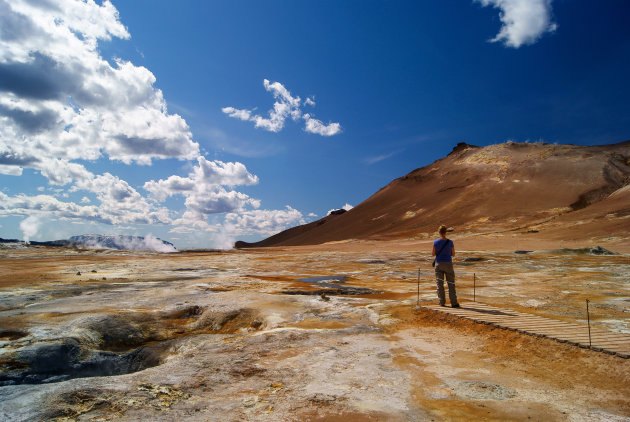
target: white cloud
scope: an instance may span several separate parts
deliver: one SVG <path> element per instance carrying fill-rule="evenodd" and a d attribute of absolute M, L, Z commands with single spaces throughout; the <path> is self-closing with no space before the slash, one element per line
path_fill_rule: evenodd
<path fill-rule="evenodd" d="M 206 215 L 231 212 L 241 210 L 248 205 L 255 207 L 259 206 L 260 202 L 251 198 L 246 194 L 235 191 L 228 191 L 221 187 L 210 187 L 201 192 L 200 191 L 194 192 L 187 197 L 185 203 L 187 208 L 196 211 L 204 216 Z"/>
<path fill-rule="evenodd" d="M 337 134 L 341 132 L 341 127 L 339 123 L 330 123 L 327 125 L 324 124 L 319 120 L 313 118 L 308 114 L 304 114 L 303 117 L 305 121 L 305 131 L 323 136 L 332 136 Z"/>
<path fill-rule="evenodd" d="M 150 164 L 152 159 L 172 158 L 191 159 L 199 155 L 199 146 L 194 141 L 186 123 L 179 115 L 169 114 L 161 91 L 153 86 L 156 78 L 149 70 L 119 59 L 112 65 L 101 57 L 97 48 L 99 40 L 130 37 L 125 27 L 120 23 L 117 10 L 108 0 L 99 5 L 92 1 L 61 0 L 54 3 L 0 0 L 0 119 L 0 173 L 16 175 L 25 167 L 38 170 L 54 184 L 64 185 L 76 177 L 77 165 L 72 160 L 94 160 L 104 156 L 127 163 Z"/>
<path fill-rule="evenodd" d="M 327 125 L 307 114 L 303 114 L 300 108 L 302 101 L 299 96 L 293 97 L 289 91 L 279 82 L 275 82 L 271 83 L 268 79 L 264 79 L 263 84 L 266 90 L 271 93 L 275 99 L 273 109 L 269 111 L 268 119 L 257 114 L 253 114 L 253 110 L 243 109 L 239 109 L 232 107 L 225 107 L 221 110 L 229 116 L 235 118 L 245 121 L 251 121 L 255 123 L 255 127 L 264 129 L 273 132 L 280 132 L 284 127 L 285 121 L 290 117 L 293 121 L 297 121 L 301 119 L 305 120 L 305 131 L 324 136 L 331 136 L 341 132 L 341 127 L 339 123 L 330 123 Z M 311 97 L 304 100 L 304 105 L 315 106 L 315 100 Z"/>
<path fill-rule="evenodd" d="M 0 217 L 15 215 L 23 215 L 27 216 L 36 215 L 52 215 L 66 219 L 76 219 L 103 223 L 108 225 L 127 224 L 168 224 L 172 222 L 166 209 L 146 210 L 141 208 L 120 209 L 109 206 L 79 205 L 75 203 L 62 201 L 50 195 L 36 195 L 32 196 L 21 194 L 10 196 L 0 192 Z"/>
<path fill-rule="evenodd" d="M 23 171 L 23 168 L 18 166 L 8 165 L 4 165 L 0 164 L 0 174 L 2 174 L 14 176 L 21 176 Z"/>
<path fill-rule="evenodd" d="M 295 225 L 304 223 L 302 213 L 288 206 L 283 210 L 253 210 L 240 213 L 230 213 L 226 215 L 224 227 L 229 232 L 236 235 L 255 233 L 266 235 L 271 235 Z"/>
<path fill-rule="evenodd" d="M 152 180 L 144 184 L 144 189 L 150 192 L 152 198 L 157 201 L 164 201 L 167 197 L 179 194 L 188 197 L 196 193 L 203 193 L 214 190 L 221 185 L 233 186 L 240 185 L 251 185 L 259 183 L 258 177 L 249 173 L 244 165 L 238 162 L 226 163 L 219 161 L 209 161 L 203 157 L 198 157 L 198 164 L 187 178 L 174 175 L 164 180 L 154 181 Z"/>
<path fill-rule="evenodd" d="M 198 160 L 199 167 L 194 168 L 194 177 L 196 181 L 202 181 L 209 184 L 233 186 L 240 185 L 253 185 L 259 182 L 258 177 L 249 173 L 244 164 L 237 162 L 232 162 L 226 163 L 219 161 L 209 161 L 203 157 L 199 157 Z"/>
<path fill-rule="evenodd" d="M 249 120 L 251 117 L 251 111 L 249 110 L 244 110 L 236 109 L 232 107 L 225 107 L 221 110 L 226 114 L 227 114 L 231 117 L 232 117 L 245 121 Z"/>
<path fill-rule="evenodd" d="M 490 41 L 495 42 L 503 42 L 506 46 L 517 48 L 523 45 L 534 44 L 545 32 L 554 32 L 558 26 L 552 21 L 552 11 L 551 4 L 552 0 L 474 0 L 485 6 L 491 6 L 500 9 L 500 19 L 503 25 L 498 34 Z"/>
<path fill-rule="evenodd" d="M 226 163 L 219 161 L 210 161 L 202 157 L 198 157 L 198 163 L 187 177 L 173 175 L 166 179 L 156 181 L 152 180 L 144 184 L 144 189 L 150 192 L 150 198 L 156 201 L 161 202 L 174 195 L 181 195 L 185 198 L 186 212 L 172 223 L 176 225 L 193 226 L 205 230 L 215 230 L 206 221 L 207 215 L 242 211 L 247 207 L 259 208 L 261 202 L 243 193 L 232 190 L 228 190 L 223 186 L 253 185 L 258 183 L 258 177 L 249 173 L 243 164 L 236 162 Z"/>
<path fill-rule="evenodd" d="M 157 201 L 164 201 L 167 197 L 180 194 L 194 202 L 202 202 L 202 197 L 208 194 L 215 197 L 222 196 L 228 196 L 225 190 L 221 191 L 220 186 L 254 185 L 258 183 L 258 177 L 249 173 L 242 163 L 234 162 L 226 163 L 219 161 L 209 161 L 205 158 L 200 156 L 197 164 L 187 178 L 174 175 L 164 180 L 152 181 L 144 183 L 144 189 L 150 192 L 151 198 Z M 243 198 L 247 196 L 243 194 L 237 195 L 233 194 L 230 196 Z"/>

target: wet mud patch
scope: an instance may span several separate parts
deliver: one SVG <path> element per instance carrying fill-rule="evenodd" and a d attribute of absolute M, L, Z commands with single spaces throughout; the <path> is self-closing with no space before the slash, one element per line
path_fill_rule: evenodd
<path fill-rule="evenodd" d="M 18 330 L 14 330 L 8 329 L 10 330 L 0 330 L 0 341 L 10 341 L 19 339 L 27 336 L 29 334 L 25 332 Z"/>
<path fill-rule="evenodd" d="M 74 338 L 55 343 L 42 343 L 20 349 L 12 358 L 0 360 L 0 385 L 31 384 L 38 384 L 64 381 L 74 378 L 121 375 L 136 372 L 159 365 L 168 353 L 172 343 L 168 341 L 139 348 L 127 353 L 121 354 L 97 350 L 84 350 Z"/>
<path fill-rule="evenodd" d="M 310 277 L 298 279 L 294 286 L 298 286 L 301 282 L 310 286 L 306 289 L 299 289 L 285 290 L 280 293 L 290 295 L 318 295 L 325 299 L 328 296 L 349 296 L 380 294 L 384 292 L 367 288 L 344 285 L 348 279 L 347 275 L 335 275 L 333 276 L 322 276 Z"/>
<path fill-rule="evenodd" d="M 159 365 L 172 354 L 176 344 L 180 338 L 203 334 L 226 334 L 260 329 L 264 321 L 257 311 L 245 308 L 227 311 L 213 311 L 194 304 L 162 312 L 121 312 L 80 317 L 68 322 L 63 331 L 68 333 L 65 337 L 41 338 L 36 339 L 21 332 L 7 332 L 7 337 L 12 334 L 14 339 L 3 345 L 0 357 L 0 385 L 31 384 L 58 382 L 78 378 L 121 375 L 136 372 Z"/>
<path fill-rule="evenodd" d="M 282 294 L 289 295 L 307 295 L 320 296 L 324 298 L 328 296 L 359 296 L 377 294 L 383 293 L 381 291 L 369 289 L 369 288 L 348 287 L 346 288 L 336 288 L 309 290 L 286 290 L 281 292 Z"/>

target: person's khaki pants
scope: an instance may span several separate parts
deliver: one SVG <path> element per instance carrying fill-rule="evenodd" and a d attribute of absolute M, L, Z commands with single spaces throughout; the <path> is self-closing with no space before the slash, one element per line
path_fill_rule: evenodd
<path fill-rule="evenodd" d="M 455 275 L 452 262 L 436 262 L 435 271 L 436 276 L 437 292 L 440 305 L 445 306 L 444 278 L 446 278 L 448 288 L 450 304 L 453 306 L 458 305 L 455 284 Z"/>

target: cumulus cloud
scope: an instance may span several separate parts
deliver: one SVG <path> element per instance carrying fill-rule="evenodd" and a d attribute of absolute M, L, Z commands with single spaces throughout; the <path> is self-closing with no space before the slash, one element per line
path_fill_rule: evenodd
<path fill-rule="evenodd" d="M 304 223 L 303 216 L 301 212 L 288 206 L 283 210 L 253 210 L 240 213 L 228 213 L 225 218 L 225 225 L 226 230 L 235 235 L 257 233 L 264 235 L 271 235 L 295 225 Z"/>
<path fill-rule="evenodd" d="M 323 136 L 331 136 L 337 134 L 341 132 L 341 127 L 339 123 L 330 123 L 327 125 L 320 121 L 311 117 L 310 114 L 307 113 L 302 116 L 305 121 L 305 131 Z"/>
<path fill-rule="evenodd" d="M 35 1 L 29 0 L 0 0 L 0 174 L 23 177 L 24 169 L 35 170 L 48 180 L 48 187 L 39 189 L 37 196 L 0 190 L 0 217 L 26 216 L 21 226 L 26 238 L 37 233 L 37 222 L 48 216 L 73 222 L 94 222 L 117 226 L 121 229 L 135 225 L 173 225 L 172 232 L 185 233 L 205 231 L 231 234 L 270 233 L 302 219 L 298 210 L 260 210 L 260 201 L 232 188 L 236 186 L 255 185 L 260 181 L 243 164 L 236 162 L 210 161 L 200 155 L 200 150 L 185 120 L 177 114 L 169 113 L 162 91 L 155 86 L 156 78 L 150 70 L 119 58 L 105 59 L 100 55 L 98 43 L 116 38 L 129 40 L 130 34 L 121 22 L 117 11 L 110 1 L 78 0 Z M 313 97 L 303 102 L 292 95 L 281 83 L 264 80 L 264 87 L 276 100 L 268 116 L 263 117 L 250 110 L 227 107 L 222 110 L 231 117 L 254 122 L 257 127 L 272 131 L 280 131 L 288 119 L 305 122 L 306 130 L 329 137 L 341 130 L 338 123 L 325 124 L 300 110 L 302 105 L 315 106 Z M 194 160 L 193 170 L 186 176 L 175 175 L 146 182 L 144 195 L 126 181 L 108 172 L 96 174 L 89 170 L 90 163 L 96 160 L 118 161 L 128 165 L 151 165 L 153 161 L 163 159 Z M 161 204 L 173 195 L 184 198 L 185 210 L 174 212 Z M 224 224 L 207 222 L 210 216 L 227 213 Z"/>
<path fill-rule="evenodd" d="M 152 159 L 174 158 L 191 159 L 199 155 L 199 146 L 193 140 L 186 122 L 177 114 L 169 114 L 161 91 L 153 86 L 156 77 L 147 69 L 116 58 L 112 64 L 100 56 L 97 41 L 131 37 L 119 19 L 118 12 L 109 1 L 98 4 L 93 1 L 60 0 L 54 3 L 0 0 L 2 15 L 0 25 L 0 139 L 0 173 L 17 175 L 26 167 L 38 170 L 54 184 L 67 184 L 76 177 L 71 162 L 75 160 L 93 160 L 103 157 L 128 163 L 150 164 Z M 61 162 L 65 171 L 56 170 Z"/>
<path fill-rule="evenodd" d="M 125 224 L 168 224 L 172 222 L 168 215 L 168 210 L 162 208 L 149 210 L 137 209 L 123 209 L 91 205 L 79 205 L 75 203 L 62 201 L 50 195 L 29 195 L 21 194 L 10 196 L 0 192 L 0 217 L 15 215 L 52 215 L 65 219 L 91 221 L 110 225 Z"/>
<path fill-rule="evenodd" d="M 161 202 L 171 195 L 183 195 L 186 199 L 186 204 L 192 208 L 206 214 L 225 212 L 241 208 L 245 203 L 257 204 L 244 194 L 233 191 L 227 191 L 221 186 L 253 185 L 258 183 L 258 177 L 248 172 L 245 166 L 241 163 L 236 162 L 226 163 L 219 161 L 210 161 L 203 157 L 198 157 L 198 166 L 194 167 L 192 172 L 186 177 L 174 175 L 166 179 L 156 181 L 152 180 L 144 184 L 144 189 L 150 192 L 150 197 L 156 201 Z M 216 209 L 212 209 L 211 203 L 216 204 Z M 234 205 L 228 208 L 230 202 Z"/>
<path fill-rule="evenodd" d="M 10 165 L 6 165 L 0 164 L 0 174 L 2 174 L 14 176 L 21 176 L 23 171 L 23 168 L 18 166 Z"/>
<path fill-rule="evenodd" d="M 534 44 L 545 32 L 554 32 L 558 26 L 552 21 L 552 9 L 551 4 L 552 0 L 474 0 L 484 6 L 491 6 L 500 9 L 500 19 L 503 24 L 499 33 L 490 41 L 495 42 L 503 42 L 506 46 L 517 48 L 523 45 Z"/>
<path fill-rule="evenodd" d="M 301 105 L 315 106 L 315 102 L 313 98 L 307 98 L 303 103 L 299 96 L 294 97 L 280 82 L 271 82 L 267 79 L 263 79 L 263 84 L 266 90 L 271 93 L 276 101 L 274 102 L 273 109 L 269 111 L 268 117 L 264 117 L 258 114 L 254 114 L 254 110 L 244 109 L 238 109 L 230 106 L 222 108 L 222 111 L 229 116 L 235 118 L 245 121 L 254 121 L 255 127 L 264 129 L 273 132 L 280 132 L 284 127 L 285 122 L 289 117 L 294 121 L 305 120 L 305 131 L 323 136 L 330 136 L 335 135 L 341 132 L 341 125 L 338 123 L 333 123 L 325 124 L 321 121 L 314 118 L 309 114 L 303 114 L 301 110 Z"/>
<path fill-rule="evenodd" d="M 186 211 L 182 217 L 174 221 L 174 224 L 200 228 L 210 230 L 214 229 L 205 222 L 207 215 L 242 211 L 248 206 L 255 208 L 259 208 L 260 202 L 243 193 L 232 190 L 227 190 L 224 186 L 251 185 L 257 184 L 259 180 L 257 176 L 250 174 L 242 163 L 227 163 L 219 161 L 210 161 L 203 157 L 198 157 L 198 165 L 193 168 L 187 178 L 175 175 L 156 181 L 152 180 L 144 183 L 144 189 L 150 192 L 150 198 L 158 202 L 165 201 L 169 196 L 180 195 L 185 198 Z"/>

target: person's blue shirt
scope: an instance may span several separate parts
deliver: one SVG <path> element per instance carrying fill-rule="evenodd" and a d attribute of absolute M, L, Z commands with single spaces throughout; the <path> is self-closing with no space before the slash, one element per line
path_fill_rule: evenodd
<path fill-rule="evenodd" d="M 449 239 L 440 239 L 434 240 L 433 245 L 435 248 L 437 256 L 436 257 L 436 262 L 452 262 L 452 249 L 454 246 L 453 242 Z M 446 242 L 448 242 L 451 244 L 446 245 Z"/>

